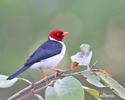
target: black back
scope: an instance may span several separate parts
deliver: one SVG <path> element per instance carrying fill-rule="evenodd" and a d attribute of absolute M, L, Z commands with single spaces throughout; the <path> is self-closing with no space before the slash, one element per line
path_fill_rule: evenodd
<path fill-rule="evenodd" d="M 41 45 L 40 46 L 37 50 L 33 52 L 33 53 L 26 61 L 24 65 L 24 66 L 31 65 L 35 63 L 48 58 L 56 55 L 60 53 L 62 49 L 62 44 L 56 41 L 48 39 L 48 40 Z"/>

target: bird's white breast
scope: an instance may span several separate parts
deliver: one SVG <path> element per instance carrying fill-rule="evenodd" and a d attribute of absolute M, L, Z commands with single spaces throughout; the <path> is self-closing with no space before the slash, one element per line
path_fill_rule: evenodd
<path fill-rule="evenodd" d="M 56 67 L 63 58 L 65 54 L 66 48 L 65 44 L 63 42 L 59 41 L 62 45 L 62 48 L 61 53 L 58 54 L 52 57 L 48 58 L 44 60 L 41 60 L 41 61 L 34 64 L 29 68 L 40 68 L 41 66 L 42 69 L 46 69 L 50 67 Z"/>

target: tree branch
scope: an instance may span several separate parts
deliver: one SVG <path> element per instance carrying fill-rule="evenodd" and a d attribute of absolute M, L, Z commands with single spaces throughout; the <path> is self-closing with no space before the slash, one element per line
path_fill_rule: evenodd
<path fill-rule="evenodd" d="M 33 90 L 33 93 L 31 90 L 44 83 L 45 83 L 45 80 L 43 79 L 42 79 L 36 82 L 31 85 L 30 85 L 16 93 L 12 96 L 7 99 L 10 100 L 14 100 L 18 98 L 21 98 L 18 100 L 23 100 L 29 97 L 35 95 L 33 94 L 37 93 L 51 85 L 53 84 L 51 82 L 43 87 L 35 90 Z M 72 76 L 76 76 L 83 75 L 81 74 L 85 71 L 76 72 L 68 74 L 64 74 L 64 72 L 70 72 L 68 71 L 70 70 L 66 70 L 63 72 L 59 72 L 56 76 L 57 77 L 61 77 Z M 48 76 L 46 80 L 49 81 L 50 80 L 56 77 L 55 76 L 55 74 L 51 74 L 53 75 Z"/>
<path fill-rule="evenodd" d="M 12 96 L 7 99 L 8 100 L 14 100 L 22 96 L 23 95 L 24 95 L 30 92 L 30 90 L 31 90 L 40 85 L 46 82 L 44 81 L 46 80 L 42 79 L 34 83 L 31 84 L 33 85 L 30 85 L 16 93 Z M 55 76 L 55 74 L 53 74 L 49 76 L 45 79 L 48 81 L 56 77 Z M 63 72 L 59 72 L 56 76 L 57 77 L 62 76 L 60 75 L 64 73 L 64 72 L 68 72 L 70 70 L 66 70 Z"/>

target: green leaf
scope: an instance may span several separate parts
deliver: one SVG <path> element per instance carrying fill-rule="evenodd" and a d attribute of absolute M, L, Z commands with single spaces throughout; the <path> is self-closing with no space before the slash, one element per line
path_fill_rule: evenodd
<path fill-rule="evenodd" d="M 70 76 L 68 77 L 66 77 L 62 79 L 58 79 L 54 85 L 54 88 L 56 92 L 57 96 L 57 100 L 84 100 L 84 91 L 83 91 L 81 83 L 76 79 L 74 77 Z"/>
<path fill-rule="evenodd" d="M 117 81 L 110 77 L 105 75 L 105 74 L 98 72 L 95 73 L 109 86 L 111 90 L 113 90 L 114 93 L 119 96 L 123 99 L 125 99 L 125 88 L 118 83 Z"/>
<path fill-rule="evenodd" d="M 42 96 L 38 94 L 34 94 L 38 99 L 39 100 L 44 100 Z"/>
<path fill-rule="evenodd" d="M 96 100 L 100 100 L 99 96 L 99 92 L 97 90 L 93 89 L 83 86 L 82 86 L 84 90 L 85 91 L 89 93 L 90 95 L 94 96 Z"/>
<path fill-rule="evenodd" d="M 88 66 L 91 60 L 92 56 L 92 51 L 90 51 L 90 45 L 88 44 L 83 44 L 80 46 L 81 52 L 79 52 L 72 56 L 71 57 L 72 62 L 76 62 L 80 65 L 78 66 Z"/>
<path fill-rule="evenodd" d="M 8 76 L 2 75 L 0 75 L 0 88 L 6 88 L 10 87 L 14 85 L 18 79 L 19 78 L 15 78 L 11 80 L 7 80 Z"/>
<path fill-rule="evenodd" d="M 28 80 L 24 78 L 18 78 L 18 80 L 26 82 L 31 85 L 33 83 Z"/>
<path fill-rule="evenodd" d="M 48 86 L 45 92 L 45 100 L 56 100 L 56 92 L 54 88 L 55 87 Z"/>
<path fill-rule="evenodd" d="M 106 87 L 100 82 L 100 78 L 88 70 L 86 70 L 81 74 L 86 78 L 88 78 L 86 80 L 91 84 L 97 87 Z"/>
<path fill-rule="evenodd" d="M 32 83 L 28 80 L 23 78 L 16 78 L 9 80 L 7 80 L 8 76 L 4 75 L 0 75 L 0 88 L 7 88 L 12 86 L 19 80 L 24 81 L 30 84 Z"/>

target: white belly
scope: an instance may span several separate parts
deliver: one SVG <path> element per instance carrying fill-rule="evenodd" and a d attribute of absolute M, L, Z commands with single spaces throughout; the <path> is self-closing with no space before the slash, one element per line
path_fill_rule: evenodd
<path fill-rule="evenodd" d="M 39 68 L 46 69 L 50 67 L 56 67 L 63 58 L 65 54 L 66 48 L 64 43 L 60 41 L 60 42 L 62 45 L 62 49 L 61 53 L 57 55 L 44 60 L 41 60 L 41 61 L 34 64 L 29 68 Z"/>

